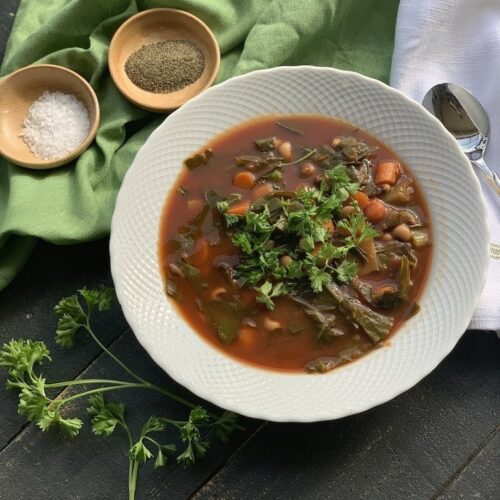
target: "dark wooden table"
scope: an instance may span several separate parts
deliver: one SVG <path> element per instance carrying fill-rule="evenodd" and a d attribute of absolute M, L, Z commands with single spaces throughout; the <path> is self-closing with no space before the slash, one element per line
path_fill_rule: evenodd
<path fill-rule="evenodd" d="M 389 499 L 461 498 L 500 499 L 500 436 L 499 431 L 500 389 L 500 342 L 492 332 L 469 331 L 434 372 L 408 392 L 383 405 L 361 414 L 335 421 L 315 424 L 278 424 L 242 419 L 247 430 L 235 434 L 229 444 L 213 446 L 205 459 L 190 468 L 173 465 L 156 471 L 149 465 L 142 469 L 137 498 L 284 499 Z M 120 433 L 105 439 L 92 436 L 87 422 L 80 436 L 72 442 L 55 434 L 43 433 L 16 413 L 17 399 L 13 392 L 0 389 L 0 499 L 119 499 L 127 496 L 126 438 Z M 43 339 L 52 351 L 54 360 L 45 371 L 49 379 L 58 380 L 104 375 L 109 378 L 121 376 L 118 370 L 88 340 L 72 351 L 66 351 L 54 344 L 55 319 L 51 308 L 61 298 L 84 286 L 111 285 L 107 239 L 102 241 L 62 248 L 40 242 L 24 270 L 6 290 L 0 293 L 0 343 L 15 338 Z M 96 329 L 106 344 L 146 377 L 175 390 L 182 390 L 158 369 L 135 340 L 119 309 L 115 308 L 97 323 Z M 131 391 L 122 397 L 130 408 L 133 425 L 141 423 L 150 413 L 161 414 L 165 411 L 165 399 Z M 18 0 L 0 0 L 0 61 L 11 25 Z M 168 403 L 169 411 L 177 412 L 180 408 Z"/>

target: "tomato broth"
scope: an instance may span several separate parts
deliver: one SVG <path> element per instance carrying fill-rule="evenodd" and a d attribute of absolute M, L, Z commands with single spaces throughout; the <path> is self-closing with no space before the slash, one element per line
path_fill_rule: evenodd
<path fill-rule="evenodd" d="M 429 215 L 424 198 L 408 167 L 388 148 L 369 134 L 346 122 L 318 115 L 265 116 L 242 124 L 218 136 L 203 148 L 189 168 L 184 165 L 167 199 L 160 224 L 159 259 L 167 293 L 191 328 L 219 349 L 241 360 L 269 369 L 322 372 L 355 359 L 384 344 L 408 316 L 418 311 L 417 303 L 425 282 L 431 258 Z M 330 232 L 313 241 L 314 249 L 301 252 L 309 235 L 300 236 L 302 229 L 283 229 L 283 243 L 277 228 L 263 248 L 271 271 L 255 284 L 249 284 L 242 267 L 242 248 L 234 244 L 235 233 L 247 232 L 254 243 L 261 235 L 244 230 L 246 213 L 237 213 L 239 209 L 253 210 L 257 200 L 282 205 L 283 217 L 288 217 L 294 194 L 312 188 L 321 191 L 322 182 L 335 161 L 345 166 L 337 168 L 337 175 L 352 174 L 358 188 L 344 181 L 350 196 L 324 220 L 317 219 Z M 365 332 L 367 322 L 360 316 L 368 307 L 377 321 L 390 318 L 383 340 L 377 341 Z M 302 208 L 310 213 L 324 209 L 327 197 L 345 196 L 334 179 L 329 195 L 318 194 L 318 207 Z M 294 260 L 301 278 L 280 277 L 279 263 L 285 267 Z M 317 255 L 328 242 L 328 248 L 343 256 L 318 262 Z M 378 233 L 354 244 L 361 231 L 353 232 L 354 224 L 361 224 L 367 234 Z M 256 141 L 261 138 L 272 138 L 265 151 L 256 151 Z M 248 268 L 257 264 L 258 252 L 247 256 Z M 332 307 L 325 304 L 326 287 L 333 295 Z M 302 193 L 302 199 L 294 204 L 301 208 L 308 202 Z M 262 297 L 269 286 L 276 297 Z M 273 180 L 265 176 L 274 170 L 280 171 Z M 290 143 L 292 156 L 284 161 L 289 152 L 283 143 Z M 365 145 L 374 149 L 363 157 Z M 381 207 L 383 214 L 381 221 L 375 211 Z M 375 259 L 375 270 L 370 270 L 370 260 Z M 362 169 L 368 177 L 356 177 Z M 410 278 L 402 285 L 408 269 Z M 385 182 L 376 182 L 382 173 Z M 352 238 L 344 240 L 350 229 Z M 319 305 L 315 293 L 323 298 Z M 232 230 L 227 221 L 235 221 Z"/>

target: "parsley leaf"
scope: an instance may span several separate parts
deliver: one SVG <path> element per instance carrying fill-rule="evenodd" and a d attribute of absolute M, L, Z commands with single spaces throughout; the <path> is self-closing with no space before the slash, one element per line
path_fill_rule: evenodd
<path fill-rule="evenodd" d="M 281 296 L 286 295 L 291 291 L 282 281 L 274 285 L 267 280 L 264 284 L 259 287 L 254 287 L 259 293 L 256 299 L 257 301 L 262 303 L 266 305 L 269 310 L 274 310 L 275 305 L 272 299 Z"/>
<path fill-rule="evenodd" d="M 344 219 L 338 222 L 338 226 L 349 233 L 345 240 L 347 247 L 352 248 L 359 247 L 361 242 L 368 238 L 374 237 L 379 235 L 378 231 L 374 229 L 363 213 L 358 209 L 357 211 L 349 215 L 347 219 Z"/>
<path fill-rule="evenodd" d="M 332 280 L 331 275 L 315 266 L 313 266 L 308 270 L 308 275 L 311 287 L 314 292 L 318 293 L 322 291 L 324 285 L 328 284 Z"/>
<path fill-rule="evenodd" d="M 355 262 L 351 262 L 345 259 L 340 265 L 335 268 L 336 275 L 338 280 L 342 283 L 349 284 L 357 275 L 358 267 Z"/>
<path fill-rule="evenodd" d="M 219 415 L 208 412 L 201 407 L 193 407 L 192 403 L 138 376 L 102 344 L 94 332 L 90 322 L 92 311 L 103 311 L 110 308 L 114 293 L 109 289 L 89 290 L 85 288 L 76 295 L 64 298 L 53 309 L 59 319 L 56 334 L 56 342 L 69 347 L 73 345 L 76 332 L 81 329 L 86 331 L 96 343 L 130 378 L 126 380 L 86 379 L 49 383 L 35 370 L 46 361 L 51 361 L 50 353 L 44 342 L 28 340 L 12 340 L 0 347 L 0 367 L 8 371 L 7 387 L 19 392 L 18 412 L 37 425 L 43 431 L 57 429 L 69 437 L 76 437 L 83 425 L 83 420 L 76 417 L 67 417 L 63 409 L 80 398 L 88 398 L 87 414 L 91 417 L 92 430 L 95 435 L 105 437 L 110 435 L 118 428 L 123 428 L 129 440 L 129 498 L 134 498 L 139 466 L 155 456 L 154 467 L 160 467 L 166 465 L 168 456 L 177 450 L 175 444 L 160 443 L 152 436 L 156 433 L 161 433 L 169 427 L 174 427 L 179 431 L 181 440 L 187 444 L 186 450 L 178 456 L 178 461 L 190 464 L 205 454 L 213 434 L 221 440 L 227 440 L 234 429 L 241 428 L 236 423 L 236 415 L 226 411 Z M 173 420 L 168 418 L 152 416 L 146 421 L 135 443 L 125 418 L 125 406 L 121 403 L 106 401 L 102 393 L 120 389 L 134 389 L 153 390 L 192 409 L 187 420 Z M 71 393 L 65 390 L 71 386 Z M 201 435 L 206 430 L 206 436 Z"/>

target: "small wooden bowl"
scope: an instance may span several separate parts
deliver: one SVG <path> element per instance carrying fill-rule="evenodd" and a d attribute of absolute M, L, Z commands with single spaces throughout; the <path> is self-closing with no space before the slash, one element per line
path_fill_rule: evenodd
<path fill-rule="evenodd" d="M 216 40 L 210 29 L 198 18 L 184 11 L 166 8 L 159 8 L 143 11 L 128 19 L 116 32 L 109 47 L 108 63 L 111 75 L 117 87 L 128 100 L 141 107 L 151 111 L 161 112 L 178 108 L 187 101 L 207 88 L 213 83 L 220 66 L 220 51 Z M 189 40 L 196 44 L 205 56 L 205 68 L 201 76 L 196 82 L 177 91 L 166 93 L 156 93 L 145 91 L 136 86 L 128 77 L 125 71 L 125 63 L 130 55 L 145 45 L 166 40 Z"/>
<path fill-rule="evenodd" d="M 65 164 L 79 156 L 92 142 L 96 134 L 99 123 L 100 115 L 98 100 L 92 88 L 85 79 L 76 73 L 64 67 L 46 64 L 23 67 L 0 80 L 0 154 L 17 165 L 33 169 L 48 169 L 58 167 Z M 77 149 L 65 156 L 55 160 L 43 160 L 35 156 L 24 142 L 21 136 L 24 120 L 31 105 L 45 90 L 51 92 L 58 91 L 73 95 L 82 102 L 89 112 L 90 126 L 89 132 L 85 140 Z"/>

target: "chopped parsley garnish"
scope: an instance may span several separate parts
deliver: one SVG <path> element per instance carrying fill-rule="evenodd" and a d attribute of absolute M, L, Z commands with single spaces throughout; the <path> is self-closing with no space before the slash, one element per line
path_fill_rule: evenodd
<path fill-rule="evenodd" d="M 357 276 L 357 265 L 349 254 L 365 240 L 378 234 L 359 208 L 346 219 L 338 219 L 344 203 L 351 194 L 359 190 L 359 185 L 351 180 L 344 165 L 340 165 L 326 171 L 318 187 L 303 188 L 295 192 L 277 192 L 256 200 L 243 215 L 234 215 L 228 212 L 232 204 L 230 199 L 219 201 L 217 207 L 225 219 L 228 231 L 234 245 L 242 251 L 240 261 L 235 270 L 235 277 L 240 285 L 252 287 L 258 292 L 257 300 L 271 310 L 275 307 L 274 300 L 297 289 L 308 289 L 319 294 L 329 282 L 335 281 L 341 284 L 348 284 Z M 333 220 L 338 221 L 336 231 Z"/>

